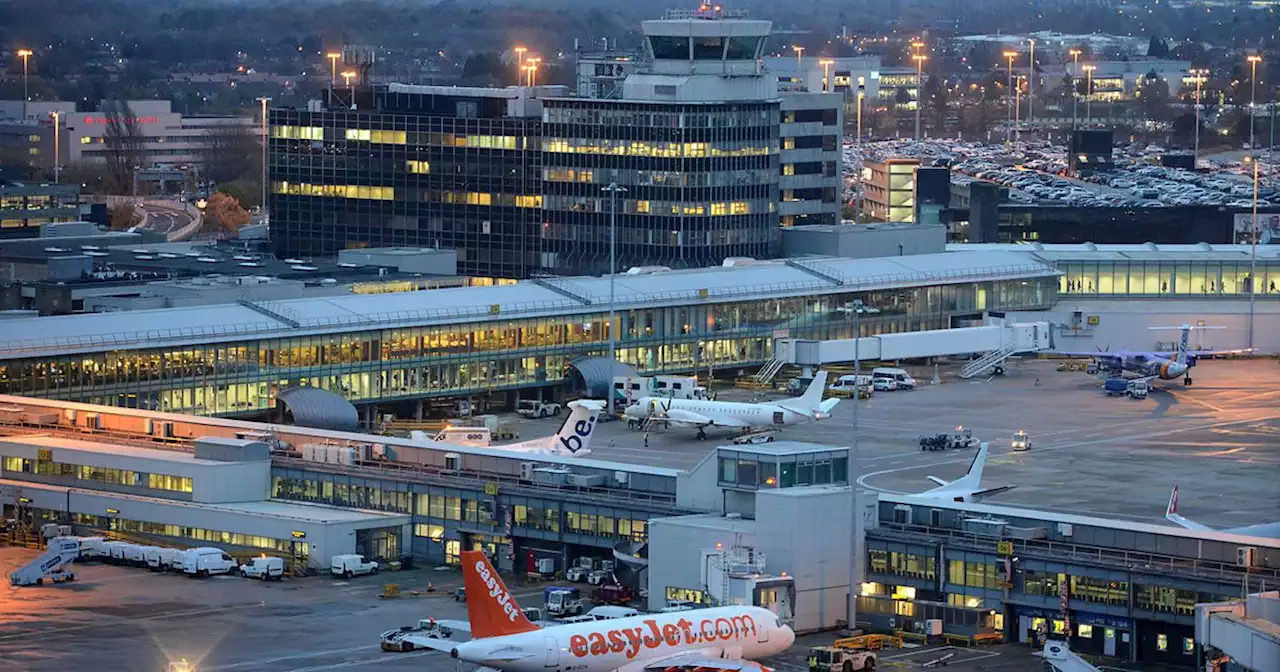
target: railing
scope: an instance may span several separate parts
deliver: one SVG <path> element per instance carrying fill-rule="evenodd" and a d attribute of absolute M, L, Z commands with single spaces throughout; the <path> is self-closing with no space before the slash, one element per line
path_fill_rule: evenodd
<path fill-rule="evenodd" d="M 1019 553 L 1044 553 L 1056 562 L 1071 561 L 1101 564 L 1120 569 L 1152 573 L 1167 573 L 1203 579 L 1210 579 L 1239 584 L 1246 575 L 1251 582 L 1275 584 L 1280 578 L 1280 568 L 1242 567 L 1224 562 L 1191 558 L 1186 558 L 1136 551 L 1130 551 L 1043 540 L 1027 540 L 1000 538 L 956 530 L 923 526 L 881 522 L 879 528 L 869 533 L 873 535 L 883 535 L 898 541 L 919 541 L 919 535 L 924 535 L 957 547 L 995 554 L 996 541 L 1012 542 Z"/>

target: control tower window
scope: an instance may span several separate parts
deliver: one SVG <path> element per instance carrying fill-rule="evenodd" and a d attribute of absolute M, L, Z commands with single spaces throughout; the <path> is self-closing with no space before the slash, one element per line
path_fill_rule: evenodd
<path fill-rule="evenodd" d="M 718 37 L 695 37 L 693 40 L 693 58 L 696 60 L 722 60 L 724 51 L 724 38 Z"/>
<path fill-rule="evenodd" d="M 757 36 L 750 37 L 732 37 L 728 38 L 728 46 L 726 58 L 729 60 L 754 60 L 761 38 Z"/>
<path fill-rule="evenodd" d="M 649 36 L 652 51 L 655 59 L 688 60 L 689 56 L 689 38 L 672 36 Z"/>

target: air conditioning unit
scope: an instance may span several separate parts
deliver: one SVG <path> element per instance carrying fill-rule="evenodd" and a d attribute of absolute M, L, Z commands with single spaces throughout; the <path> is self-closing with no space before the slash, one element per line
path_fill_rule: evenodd
<path fill-rule="evenodd" d="M 603 475 L 568 474 L 566 479 L 567 485 L 586 488 L 591 487 L 599 487 L 604 486 L 605 476 Z"/>
<path fill-rule="evenodd" d="M 568 479 L 571 473 L 568 469 L 544 467 L 534 469 L 532 475 L 532 480 L 537 483 L 553 485 L 564 485 L 568 483 Z"/>
<path fill-rule="evenodd" d="M 617 484 L 621 485 L 625 485 L 629 483 L 629 473 L 624 471 L 616 471 L 614 474 L 614 479 Z"/>
<path fill-rule="evenodd" d="M 926 619 L 924 625 L 924 634 L 931 636 L 940 636 L 942 633 L 942 619 Z"/>
<path fill-rule="evenodd" d="M 904 504 L 899 504 L 894 507 L 893 520 L 895 523 L 908 525 L 912 524 L 912 507 Z"/>
<path fill-rule="evenodd" d="M 1237 565 L 1243 567 L 1250 567 L 1255 566 L 1256 547 L 1237 547 Z"/>
<path fill-rule="evenodd" d="M 520 462 L 520 480 L 533 480 L 533 473 L 536 466 L 535 462 Z"/>
<path fill-rule="evenodd" d="M 83 428 L 90 431 L 101 429 L 101 419 L 99 413 L 85 413 Z"/>
<path fill-rule="evenodd" d="M 461 471 L 461 458 L 459 454 L 451 452 L 446 454 L 445 457 L 444 469 L 448 471 Z"/>

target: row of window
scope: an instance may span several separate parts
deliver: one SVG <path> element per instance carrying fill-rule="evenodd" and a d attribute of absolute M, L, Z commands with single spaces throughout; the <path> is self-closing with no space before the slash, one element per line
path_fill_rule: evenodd
<path fill-rule="evenodd" d="M 542 175 L 544 181 L 558 183 L 580 183 L 603 184 L 616 183 L 622 186 L 689 187 L 741 187 L 745 185 L 766 184 L 775 180 L 775 172 L 767 169 L 735 169 L 692 171 L 664 170 L 636 170 L 612 168 L 578 168 L 544 167 Z"/>
<path fill-rule="evenodd" d="M 476 135 L 445 133 L 410 133 L 404 130 L 386 130 L 362 128 L 335 128 L 329 140 L 345 140 L 351 142 L 367 142 L 372 144 L 405 145 L 513 150 L 527 148 L 527 138 L 508 135 Z M 326 139 L 326 128 L 318 126 L 274 125 L 269 130 L 269 137 L 290 140 L 322 141 Z"/>
<path fill-rule="evenodd" d="M 771 213 L 775 211 L 775 203 L 769 199 L 753 202 L 744 200 L 707 202 L 643 200 L 622 199 L 619 205 L 619 213 L 626 214 L 704 216 L 721 216 Z M 610 213 L 611 201 L 609 197 L 556 196 L 550 195 L 545 197 L 537 196 L 540 204 L 545 203 L 546 210 L 597 213 Z"/>
<path fill-rule="evenodd" d="M 739 454 L 724 450 L 719 458 L 719 484 L 724 485 L 749 487 L 782 488 L 812 485 L 841 484 L 848 482 L 848 458 L 846 453 L 818 453 L 787 458 L 778 458 L 747 453 Z M 768 424 L 768 418 L 761 420 L 762 424 Z"/>
<path fill-rule="evenodd" d="M 548 138 L 542 141 L 542 150 L 549 153 L 567 153 L 646 157 L 691 158 L 755 156 L 775 154 L 779 151 L 776 145 L 754 141 L 727 141 L 710 143 L 700 142 L 685 142 L 635 141 L 618 139 Z"/>
<path fill-rule="evenodd" d="M 183 539 L 215 545 L 268 550 L 304 559 L 309 556 L 309 542 L 276 538 L 169 524 L 76 513 L 73 517 L 74 524 L 97 529 Z M 49 512 L 54 515 L 44 517 L 56 520 L 57 512 Z"/>
<path fill-rule="evenodd" d="M 707 112 L 656 112 L 643 108 L 631 108 L 623 106 L 582 106 L 570 104 L 562 107 L 559 103 L 550 103 L 544 109 L 543 120 L 548 123 L 578 124 L 592 126 L 617 126 L 655 128 L 727 128 L 738 127 L 751 128 L 767 125 L 776 114 L 772 108 L 716 110 Z"/>
<path fill-rule="evenodd" d="M 272 183 L 272 191 L 277 194 L 292 195 L 379 200 L 394 200 L 394 188 L 379 186 L 347 185 L 295 183 L 278 181 Z"/>
<path fill-rule="evenodd" d="M 24 473 L 45 476 L 67 478 L 104 484 L 188 493 L 193 491 L 191 478 L 161 474 L 139 472 L 131 470 L 64 463 L 45 460 L 34 460 L 20 457 L 6 456 L 3 460 L 3 472 L 7 475 Z"/>
<path fill-rule="evenodd" d="M 1201 295 L 1246 294 L 1250 292 L 1250 263 L 1212 262 L 1208 263 L 1140 262 L 1102 262 L 1096 263 L 1062 262 L 1057 265 L 1064 273 L 1059 280 L 1059 290 L 1064 294 L 1134 295 Z M 1257 293 L 1280 294 L 1280 266 L 1260 261 L 1256 266 L 1258 280 Z"/>

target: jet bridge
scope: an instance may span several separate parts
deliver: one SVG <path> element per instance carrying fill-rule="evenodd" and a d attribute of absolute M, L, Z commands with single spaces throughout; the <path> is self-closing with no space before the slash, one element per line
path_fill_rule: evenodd
<path fill-rule="evenodd" d="M 1020 324 L 1003 324 L 890 334 L 852 339 L 822 341 L 802 339 L 774 339 L 774 359 L 761 370 L 761 382 L 768 382 L 783 365 L 819 366 L 830 363 L 849 362 L 856 359 L 885 361 L 959 355 L 982 354 L 980 358 L 967 363 L 961 371 L 961 378 L 970 378 L 996 368 L 1014 354 L 1045 351 L 1053 349 L 1051 325 L 1046 321 Z"/>

